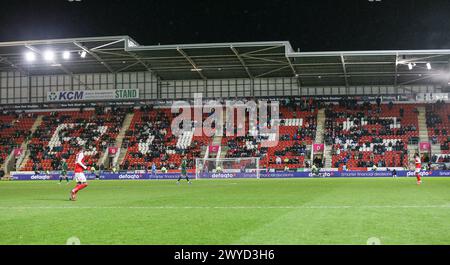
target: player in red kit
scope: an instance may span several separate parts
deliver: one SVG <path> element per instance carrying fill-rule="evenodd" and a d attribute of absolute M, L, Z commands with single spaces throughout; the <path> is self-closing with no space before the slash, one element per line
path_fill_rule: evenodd
<path fill-rule="evenodd" d="M 421 159 L 418 153 L 416 153 L 415 156 L 415 174 L 417 179 L 417 183 L 418 185 L 422 184 L 421 175 L 421 171 L 422 167 L 421 163 Z"/>
<path fill-rule="evenodd" d="M 75 174 L 74 179 L 77 184 L 77 186 L 71 191 L 70 198 L 71 201 L 76 201 L 77 197 L 77 193 L 81 190 L 85 189 L 88 186 L 86 176 L 85 178 L 84 172 L 85 170 L 89 170 L 89 168 L 88 167 L 84 165 L 84 160 L 85 156 L 84 152 L 85 150 L 83 147 L 82 150 L 77 154 L 75 166 Z"/>

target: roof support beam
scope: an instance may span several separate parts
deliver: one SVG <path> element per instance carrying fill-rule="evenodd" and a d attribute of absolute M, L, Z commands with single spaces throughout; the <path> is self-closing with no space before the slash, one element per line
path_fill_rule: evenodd
<path fill-rule="evenodd" d="M 266 51 L 271 50 L 282 47 L 283 46 L 273 46 L 271 47 L 265 48 L 249 52 L 242 54 L 243 55 L 248 55 L 262 52 Z"/>
<path fill-rule="evenodd" d="M 284 61 L 274 60 L 275 59 L 260 58 L 247 55 L 242 55 L 240 56 L 246 58 L 250 59 L 259 60 L 273 63 L 286 64 Z"/>
<path fill-rule="evenodd" d="M 139 63 L 147 69 L 147 71 L 151 72 L 153 72 L 151 73 L 156 72 L 148 66 L 141 58 L 134 54 L 128 51 L 126 52 L 131 56 Z"/>
<path fill-rule="evenodd" d="M 425 62 L 430 62 L 426 59 L 431 59 L 444 56 L 445 55 L 440 54 L 438 55 L 432 55 L 424 57 L 411 58 L 411 59 L 399 61 L 398 62 L 402 64 L 414 63 Z M 396 56 L 398 56 L 399 53 L 397 52 Z M 423 61 L 423 60 L 427 60 L 428 61 Z"/>
<path fill-rule="evenodd" d="M 395 69 L 394 85 L 394 87 L 397 87 L 398 79 L 398 69 L 399 59 L 399 55 L 397 52 L 396 56 Z"/>
<path fill-rule="evenodd" d="M 270 74 L 277 72 L 278 72 L 285 69 L 289 67 L 288 65 L 286 66 L 284 66 L 280 68 L 275 69 L 265 73 L 261 74 L 255 77 L 258 78 L 263 77 Z"/>
<path fill-rule="evenodd" d="M 98 50 L 102 48 L 110 46 L 121 42 L 126 40 L 124 39 L 119 39 L 121 40 L 114 41 L 100 46 L 92 48 L 91 50 L 93 51 Z"/>
<path fill-rule="evenodd" d="M 114 70 L 101 58 L 96 54 L 95 53 L 84 46 L 77 42 L 73 42 L 74 44 L 75 45 L 92 56 L 93 57 L 100 63 L 109 71 L 112 73 L 114 73 Z"/>
<path fill-rule="evenodd" d="M 434 77 L 434 75 L 428 75 L 430 76 L 426 76 L 412 80 L 399 84 L 399 86 L 401 86 L 417 82 L 418 81 L 429 79 Z"/>
<path fill-rule="evenodd" d="M 236 56 L 244 68 L 248 75 L 250 79 L 253 79 L 254 78 L 246 64 L 243 59 L 238 52 L 238 51 L 232 46 L 230 47 L 233 52 Z"/>
<path fill-rule="evenodd" d="M 3 57 L 0 56 L 0 62 L 1 62 L 5 63 L 21 72 L 26 75 L 30 75 L 28 74 L 30 73 L 23 68 L 19 66 L 18 66 L 12 62 L 7 58 Z"/>
<path fill-rule="evenodd" d="M 202 79 L 207 80 L 207 79 L 201 71 L 201 70 L 196 64 L 183 50 L 178 47 L 177 50 L 192 66 L 195 71 L 199 74 Z"/>
<path fill-rule="evenodd" d="M 340 55 L 340 56 L 343 69 L 345 81 L 346 88 L 347 87 L 348 89 L 349 85 L 347 71 L 346 66 L 345 59 L 343 54 Z"/>
<path fill-rule="evenodd" d="M 101 54 L 110 55 L 118 57 L 123 57 L 127 58 L 132 57 L 134 58 L 129 52 L 125 53 L 120 53 L 108 51 L 102 50 L 96 50 L 97 55 L 98 54 Z"/>
<path fill-rule="evenodd" d="M 286 57 L 286 58 L 291 69 L 295 77 L 297 78 L 298 86 L 301 87 L 303 83 L 302 82 L 301 76 L 299 74 L 295 68 L 290 58 L 288 57 Z"/>
<path fill-rule="evenodd" d="M 123 68 L 116 71 L 118 73 L 122 72 L 136 65 L 140 64 L 142 63 L 138 61 L 134 63 Z"/>
<path fill-rule="evenodd" d="M 289 66 L 291 69 L 295 77 L 299 77 L 299 75 L 291 61 L 290 58 L 286 57 L 286 58 L 288 62 Z"/>

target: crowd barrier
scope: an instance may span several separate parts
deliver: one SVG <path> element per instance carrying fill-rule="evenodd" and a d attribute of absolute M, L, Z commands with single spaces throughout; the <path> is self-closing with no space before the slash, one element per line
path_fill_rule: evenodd
<path fill-rule="evenodd" d="M 318 174 L 314 174 L 311 172 L 306 171 L 304 172 L 261 172 L 259 178 L 311 178 L 315 177 L 338 178 L 362 178 L 393 177 L 392 172 L 388 171 L 322 171 Z M 111 172 L 100 172 L 99 176 L 101 180 L 171 180 L 178 179 L 180 175 L 179 173 L 160 173 L 154 174 L 147 172 L 132 172 L 119 172 L 115 173 Z M 45 180 L 58 180 L 60 176 L 59 172 L 38 173 L 32 172 L 11 172 L 11 179 L 18 181 Z M 203 173 L 199 178 L 210 179 L 245 178 L 255 178 L 255 173 Z M 424 177 L 450 177 L 450 170 L 438 170 L 434 171 L 422 171 L 421 175 Z M 397 171 L 397 177 L 414 177 L 415 173 L 412 171 Z M 88 180 L 92 180 L 96 179 L 96 174 L 87 173 L 86 176 Z M 68 175 L 71 179 L 75 173 L 69 171 Z M 195 178 L 195 174 L 189 173 L 190 178 Z"/>

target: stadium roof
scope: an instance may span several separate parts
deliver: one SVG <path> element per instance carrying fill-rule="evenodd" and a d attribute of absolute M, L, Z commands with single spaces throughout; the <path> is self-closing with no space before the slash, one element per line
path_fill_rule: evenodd
<path fill-rule="evenodd" d="M 365 51 L 335 52 L 295 52 L 288 41 L 271 42 L 256 42 L 141 46 L 129 36 L 113 36 L 109 37 L 63 39 L 11 42 L 0 43 L 0 71 L 20 71 L 29 75 L 75 74 L 86 73 L 112 73 L 142 71 L 152 71 L 164 80 L 251 78 L 296 77 L 303 86 L 344 86 L 381 85 L 448 84 L 449 78 L 450 50 Z M 46 61 L 42 58 L 47 51 L 53 51 L 56 59 Z M 33 62 L 27 61 L 25 54 L 32 52 L 36 57 Z M 68 51 L 72 54 L 69 60 L 61 58 L 63 51 Z M 85 51 L 86 58 L 79 56 Z"/>

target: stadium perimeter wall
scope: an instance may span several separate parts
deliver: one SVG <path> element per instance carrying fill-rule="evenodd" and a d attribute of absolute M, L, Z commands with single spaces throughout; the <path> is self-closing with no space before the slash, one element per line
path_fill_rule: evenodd
<path fill-rule="evenodd" d="M 303 172 L 263 172 L 260 174 L 260 178 L 305 178 L 317 177 L 338 178 L 383 178 L 392 177 L 392 172 L 388 171 L 321 171 L 319 174 L 315 175 L 308 171 Z M 180 173 L 161 173 L 153 175 L 152 173 L 137 171 L 130 171 L 128 172 L 120 172 L 116 173 L 108 172 L 104 172 L 100 174 L 100 179 L 107 180 L 171 180 L 178 179 Z M 60 172 L 53 172 L 37 174 L 33 172 L 11 172 L 11 179 L 17 181 L 46 180 L 59 180 Z M 210 173 L 202 175 L 201 179 L 230 179 L 251 178 L 255 178 L 255 174 L 249 173 Z M 423 171 L 422 174 L 425 177 L 450 177 L 450 170 L 437 170 L 435 171 Z M 414 177 L 415 175 L 414 171 L 397 171 L 397 177 Z M 86 174 L 86 177 L 90 180 L 95 180 L 95 174 Z M 195 173 L 189 173 L 191 178 L 195 178 Z M 69 177 L 73 177 L 73 173 L 68 173 Z"/>
<path fill-rule="evenodd" d="M 436 93 L 443 92 L 440 87 L 433 85 L 422 85 L 418 86 L 410 85 L 398 87 L 377 85 L 369 86 L 352 86 L 348 87 L 342 86 L 302 87 L 297 79 L 288 77 L 284 78 L 233 79 L 189 80 L 161 80 L 156 74 L 149 72 L 102 73 L 67 75 L 49 75 L 27 76 L 19 72 L 0 72 L 0 104 L 22 104 L 43 103 L 47 102 L 47 92 L 89 90 L 130 89 L 140 89 L 140 100 L 162 100 L 185 99 L 193 98 L 195 93 L 202 93 L 205 98 L 264 97 L 302 96 L 333 96 L 356 95 L 410 95 L 420 93 Z"/>

